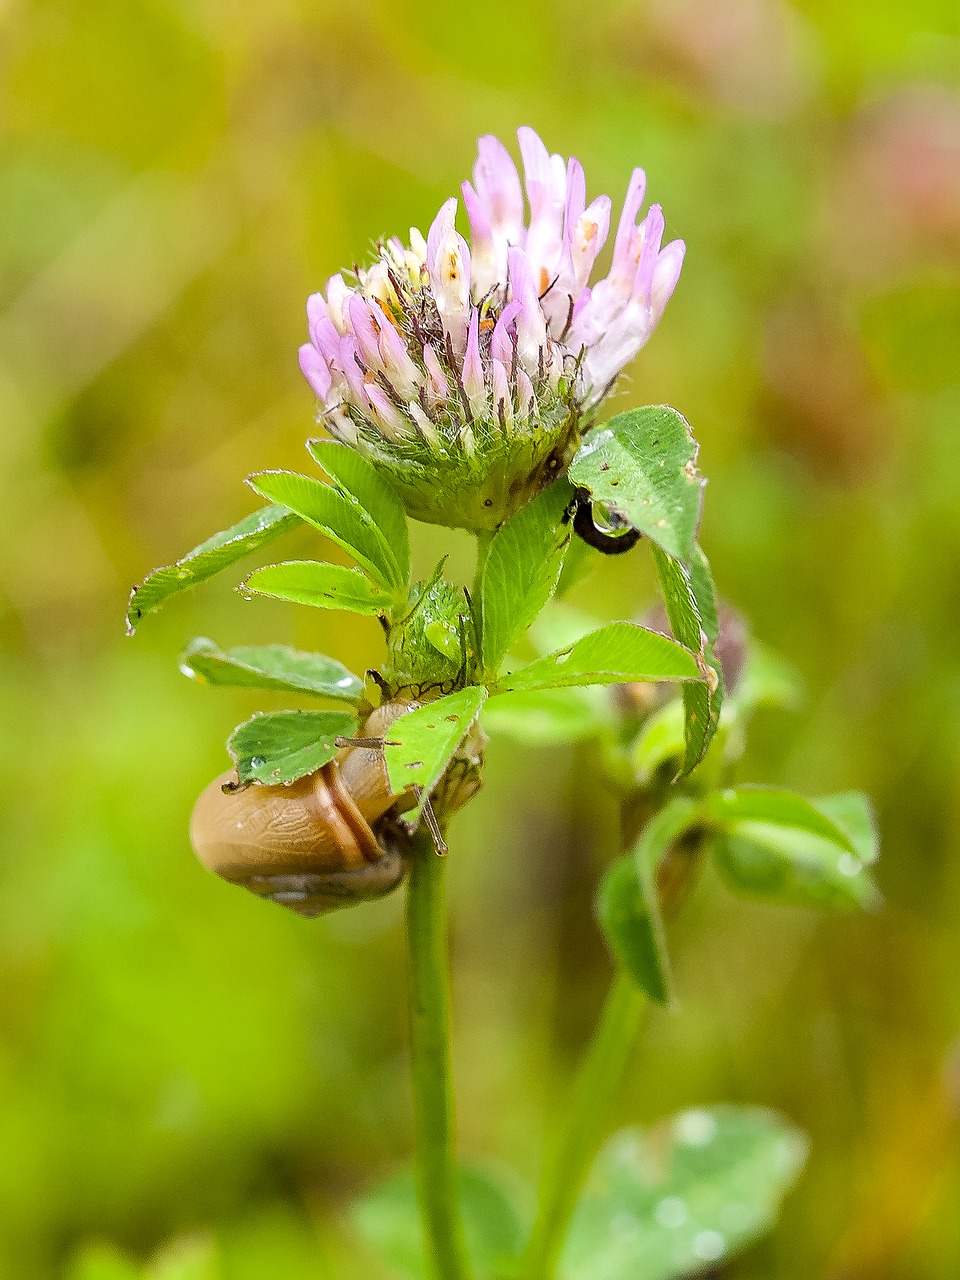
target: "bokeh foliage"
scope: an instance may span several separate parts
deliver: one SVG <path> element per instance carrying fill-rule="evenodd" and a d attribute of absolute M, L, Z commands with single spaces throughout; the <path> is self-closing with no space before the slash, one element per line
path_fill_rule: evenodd
<path fill-rule="evenodd" d="M 103 1237 L 143 1261 L 171 1236 L 211 1229 L 222 1240 L 224 1280 L 356 1274 L 345 1200 L 409 1151 L 399 899 L 314 924 L 214 884 L 192 860 L 185 833 L 195 792 L 225 766 L 229 728 L 271 700 L 242 690 L 205 693 L 178 675 L 175 658 L 189 635 L 323 649 L 360 671 L 379 654 L 376 624 L 201 587 L 150 622 L 134 645 L 122 636 L 127 585 L 254 507 L 240 478 L 268 468 L 304 469 L 312 401 L 295 365 L 306 295 L 381 233 L 424 224 L 469 170 L 476 134 L 534 124 L 552 148 L 582 156 L 591 190 L 619 194 L 638 161 L 689 253 L 679 289 L 619 404 L 674 403 L 695 426 L 710 479 L 702 538 L 722 590 L 803 673 L 809 696 L 799 714 L 759 722 L 743 776 L 816 794 L 860 788 L 876 796 L 884 844 L 880 913 L 832 918 L 744 904 L 708 880 L 673 931 L 679 1011 L 652 1015 L 614 1121 L 640 1124 L 693 1105 L 749 1100 L 781 1109 L 811 1136 L 810 1166 L 776 1234 L 729 1267 L 732 1277 L 950 1277 L 960 1251 L 954 1038 L 960 1028 L 959 657 L 960 462 L 960 23 L 947 0 L 782 4 L 776 0 L 490 3 L 228 4 L 223 0 L 9 0 L 1 9 L 0 162 L 0 654 L 0 876 L 0 1276 L 60 1277 L 83 1240 Z M 608 963 L 589 910 L 596 879 L 614 849 L 613 811 L 588 749 L 523 750 L 501 743 L 490 754 L 485 791 L 454 829 L 455 1002 L 463 1148 L 475 1159 L 506 1158 L 528 1174 L 606 980 Z M 653 598 L 651 575 L 603 565 L 572 599 L 609 618 L 641 612 Z M 422 574 L 448 549 L 453 576 L 469 575 L 467 539 L 420 527 L 412 552 Z M 289 555 L 314 554 L 308 535 L 294 534 Z"/>

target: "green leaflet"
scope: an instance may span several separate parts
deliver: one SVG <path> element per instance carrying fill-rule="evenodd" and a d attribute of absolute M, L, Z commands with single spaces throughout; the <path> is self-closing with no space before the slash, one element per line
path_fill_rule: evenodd
<path fill-rule="evenodd" d="M 495 673 L 510 647 L 536 618 L 555 590 L 571 534 L 570 526 L 562 521 L 573 491 L 566 480 L 560 480 L 541 493 L 537 498 L 508 520 L 491 541 L 481 581 L 482 659 L 485 670 Z"/>
<path fill-rule="evenodd" d="M 697 446 L 686 420 L 675 410 L 667 406 L 648 406 L 621 413 L 586 435 L 567 473 L 573 484 L 587 490 L 594 502 L 607 506 L 676 559 L 688 564 L 692 555 L 701 512 L 703 480 L 696 468 Z"/>
<path fill-rule="evenodd" d="M 684 775 L 690 773 L 704 757 L 718 726 L 723 695 L 721 671 L 709 648 L 691 575 L 680 562 L 667 554 L 658 545 L 653 545 L 653 553 L 659 576 L 671 629 L 677 639 L 700 658 L 701 668 L 712 677 L 710 681 L 685 686 L 683 690 L 685 747 L 682 771 Z M 714 629 L 718 629 L 716 600 L 708 564 L 701 551 L 698 558 L 698 578 L 700 593 Z"/>
<path fill-rule="evenodd" d="M 613 864 L 601 883 L 597 904 L 598 917 L 607 940 L 618 962 L 636 983 L 651 999 L 660 1004 L 669 1003 L 671 985 L 670 968 L 655 881 L 656 868 L 671 846 L 698 818 L 698 803 L 688 797 L 678 796 L 655 815 L 640 833 L 631 851 Z"/>
<path fill-rule="evenodd" d="M 392 607 L 391 597 L 383 591 L 360 569 L 312 561 L 291 561 L 267 566 L 254 572 L 239 588 L 245 593 L 260 595 L 321 608 L 337 609 L 373 616 L 387 613 Z"/>
<path fill-rule="evenodd" d="M 483 716 L 484 727 L 493 734 L 500 734 L 527 745 L 537 746 L 574 742 L 597 736 L 613 725 L 613 712 L 605 694 L 600 689 L 543 689 L 499 695 L 485 706 Z"/>
<path fill-rule="evenodd" d="M 716 825 L 729 830 L 744 822 L 759 822 L 789 828 L 819 837 L 835 844 L 841 849 L 855 855 L 856 849 L 850 838 L 835 821 L 804 797 L 783 789 L 754 786 L 742 786 L 712 793 L 704 801 L 704 815 Z"/>
<path fill-rule="evenodd" d="M 758 1108 L 721 1106 L 687 1111 L 650 1131 L 624 1130 L 610 1138 L 598 1156 L 574 1217 L 559 1268 L 559 1280 L 673 1280 L 703 1273 L 771 1229 L 783 1199 L 804 1165 L 808 1143 L 800 1132 L 775 1113 Z"/>
<path fill-rule="evenodd" d="M 501 679 L 495 692 L 501 692 L 637 681 L 698 680 L 702 678 L 695 656 L 669 638 L 629 622 L 614 622 L 591 633 L 556 653 L 543 657 Z"/>
<path fill-rule="evenodd" d="M 363 683 L 341 663 L 323 654 L 299 651 L 283 645 L 240 646 L 224 650 L 207 637 L 198 637 L 189 644 L 180 659 L 180 671 L 199 682 L 212 685 L 249 687 L 305 693 L 355 703 L 363 696 Z"/>
<path fill-rule="evenodd" d="M 680 699 L 672 698 L 644 720 L 631 750 L 631 763 L 635 773 L 637 783 L 642 786 L 649 785 L 658 769 L 669 761 L 679 763 L 685 754 L 685 710 Z"/>
<path fill-rule="evenodd" d="M 353 735 L 357 726 L 357 718 L 349 713 L 332 711 L 282 711 L 255 715 L 235 729 L 228 743 L 228 748 L 237 765 L 238 776 L 241 783 L 255 782 L 272 785 L 292 782 L 317 770 L 337 754 L 336 737 Z"/>
<path fill-rule="evenodd" d="M 341 442 L 330 440 L 310 440 L 307 445 L 310 454 L 333 481 L 335 486 L 343 495 L 359 504 L 384 536 L 396 562 L 402 581 L 407 581 L 410 573 L 409 535 L 405 510 L 400 497 L 372 464 L 358 452 Z"/>
<path fill-rule="evenodd" d="M 487 696 L 487 690 L 481 686 L 469 686 L 459 691 L 428 703 L 401 717 L 391 725 L 384 752 L 391 787 L 397 794 L 414 785 L 421 789 L 421 796 L 412 816 L 419 817 L 423 807 L 468 732 Z"/>
<path fill-rule="evenodd" d="M 126 622 L 128 635 L 133 635 L 143 617 L 159 608 L 170 596 L 198 585 L 296 526 L 300 518 L 283 505 L 271 505 L 251 514 L 230 528 L 214 535 L 189 552 L 175 564 L 154 570 L 141 584 L 132 589 L 128 606 Z"/>
<path fill-rule="evenodd" d="M 489 1170 L 465 1167 L 459 1171 L 460 1201 L 467 1244 L 474 1265 L 476 1280 L 500 1280 L 522 1247 L 526 1223 L 523 1208 L 523 1191 Z M 412 1171 L 405 1171 L 394 1176 L 362 1197 L 354 1206 L 351 1217 L 354 1228 L 372 1249 L 387 1263 L 397 1280 L 432 1280 L 433 1273 L 424 1254 L 423 1236 L 418 1214 L 415 1181 Z"/>
<path fill-rule="evenodd" d="M 856 792 L 810 801 L 788 792 L 743 788 L 736 792 L 724 792 L 708 798 L 704 806 L 719 829 L 712 845 L 718 871 L 732 889 L 763 899 L 816 908 L 874 907 L 879 897 L 867 869 L 877 857 L 877 837 L 869 802 Z"/>
<path fill-rule="evenodd" d="M 288 507 L 350 553 L 357 561 L 378 583 L 401 603 L 406 593 L 407 579 L 384 534 L 363 507 L 334 488 L 311 477 L 284 471 L 268 471 L 249 477 L 248 482 L 255 491 Z"/>

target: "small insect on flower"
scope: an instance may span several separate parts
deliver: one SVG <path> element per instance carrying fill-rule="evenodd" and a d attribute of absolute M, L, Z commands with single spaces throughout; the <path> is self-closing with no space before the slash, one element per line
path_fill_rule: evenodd
<path fill-rule="evenodd" d="M 642 169 L 633 170 L 618 226 L 609 274 L 590 287 L 591 272 L 610 231 L 611 201 L 605 194 L 587 204 L 584 172 L 579 160 L 549 154 L 535 131 L 525 127 L 518 131 L 526 191 L 510 153 L 495 136 L 481 137 L 473 177 L 461 187 L 470 231 L 469 241 L 456 230 L 457 198 L 445 202 L 426 236 L 411 228 L 409 246 L 395 237 L 380 243 L 374 264 L 347 278 L 338 273 L 306 303 L 310 341 L 300 348 L 300 366 L 320 402 L 319 421 L 332 435 L 357 449 L 388 473 L 414 519 L 477 531 L 495 529 L 567 466 L 598 405 L 653 332 L 679 279 L 684 252 L 681 240 L 661 247 L 665 221 L 657 204 L 638 222 L 647 184 Z"/>

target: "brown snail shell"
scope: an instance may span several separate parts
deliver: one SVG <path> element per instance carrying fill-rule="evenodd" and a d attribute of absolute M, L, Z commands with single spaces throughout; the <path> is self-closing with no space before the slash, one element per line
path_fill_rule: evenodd
<path fill-rule="evenodd" d="M 350 746 L 316 772 L 288 785 L 255 785 L 235 790 L 236 776 L 231 771 L 215 779 L 199 797 L 191 819 L 190 838 L 200 862 L 221 877 L 309 917 L 366 899 L 383 896 L 399 885 L 406 871 L 402 833 L 383 818 L 403 798 L 391 791 L 381 748 Z M 391 703 L 374 710 L 363 727 L 363 737 L 380 737 L 396 717 L 411 709 L 410 703 Z"/>

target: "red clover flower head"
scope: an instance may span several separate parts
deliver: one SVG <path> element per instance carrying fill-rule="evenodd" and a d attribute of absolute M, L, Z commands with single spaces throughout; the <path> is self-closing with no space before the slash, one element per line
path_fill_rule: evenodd
<path fill-rule="evenodd" d="M 645 172 L 633 170 L 615 237 L 610 271 L 591 287 L 589 277 L 610 230 L 611 200 L 604 194 L 587 204 L 584 171 L 578 159 L 551 155 L 532 128 L 518 129 L 526 192 L 508 150 L 493 135 L 480 138 L 472 182 L 461 187 L 470 230 L 469 242 L 456 230 L 457 198 L 446 200 L 425 238 L 412 228 L 408 246 L 395 237 L 378 244 L 376 261 L 347 278 L 338 273 L 307 302 L 310 342 L 300 348 L 300 366 L 320 402 L 320 423 L 335 437 L 357 449 L 388 472 L 413 518 L 476 531 L 494 529 L 567 466 L 600 403 L 655 329 L 678 280 L 684 253 L 682 240 L 662 245 L 664 219 L 658 204 L 637 221 L 645 193 Z"/>

